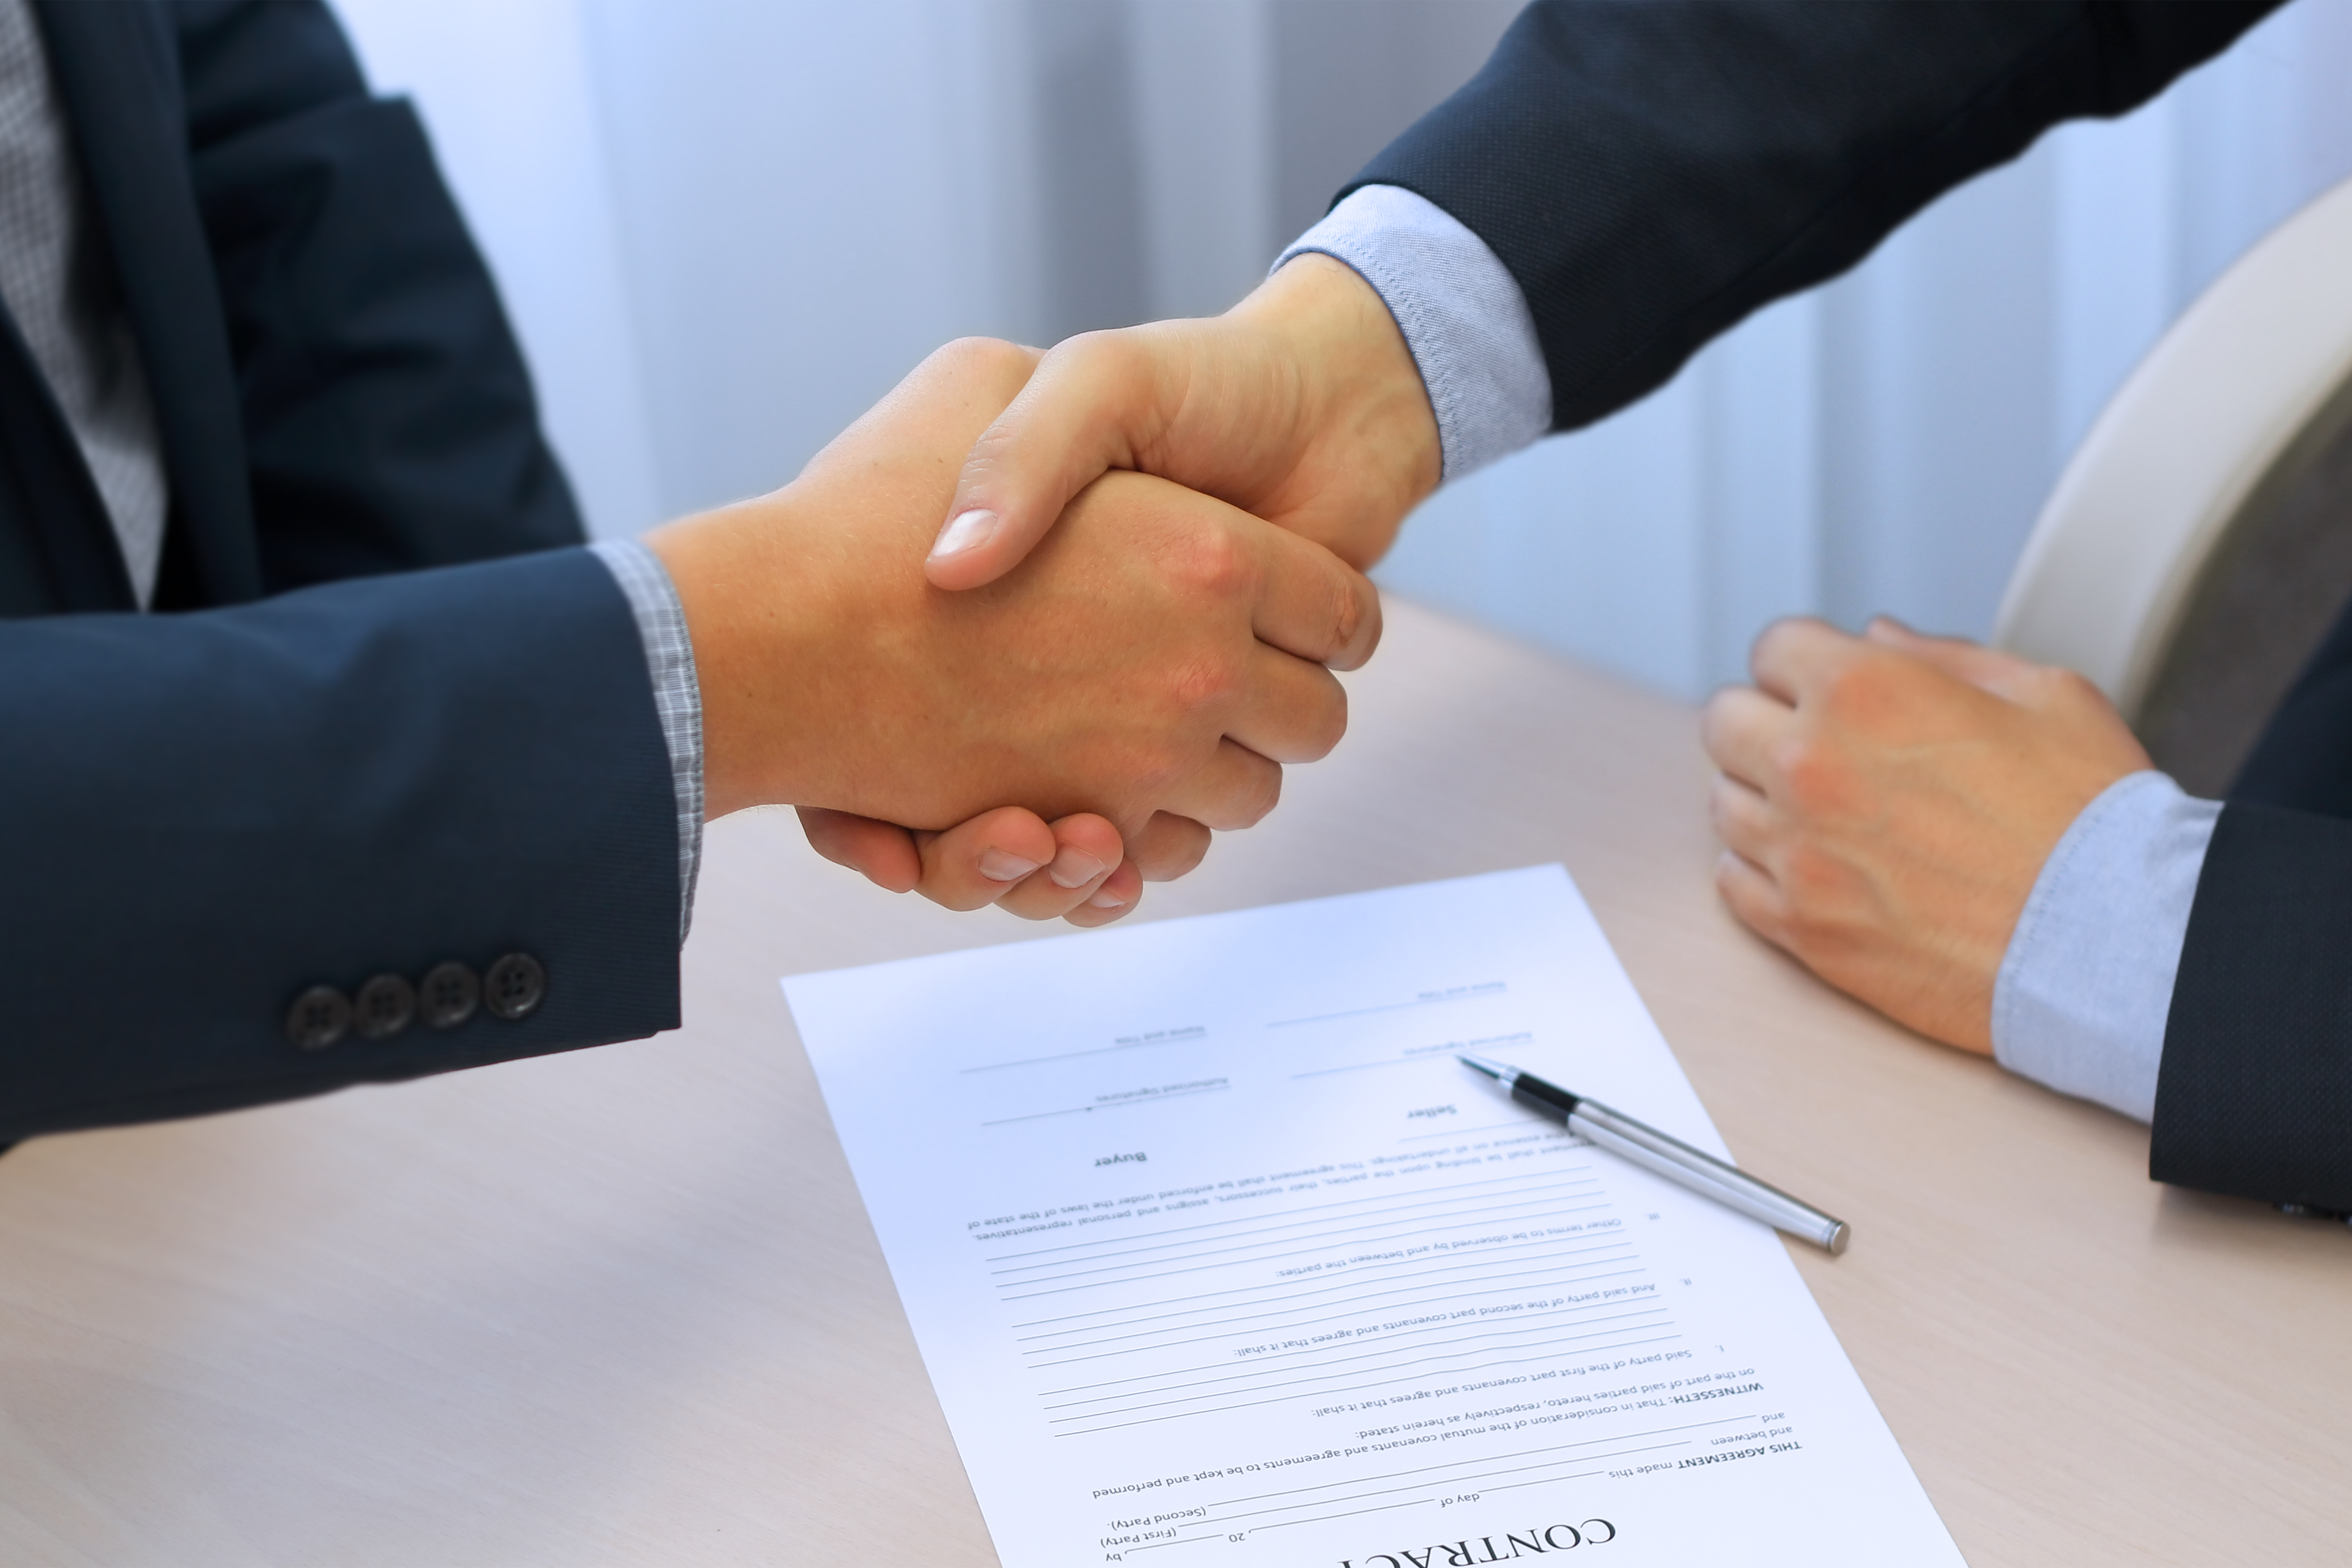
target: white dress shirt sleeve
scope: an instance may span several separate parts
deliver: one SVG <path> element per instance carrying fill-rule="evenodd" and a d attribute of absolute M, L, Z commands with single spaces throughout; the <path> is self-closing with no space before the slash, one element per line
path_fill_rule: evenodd
<path fill-rule="evenodd" d="M 632 609 L 645 650 L 656 708 L 670 758 L 676 806 L 681 900 L 681 943 L 688 929 L 698 871 L 704 811 L 703 734 L 698 682 L 685 616 L 672 581 L 658 557 L 637 540 L 601 541 L 589 547 L 611 572 Z"/>
<path fill-rule="evenodd" d="M 1444 481 L 1457 479 L 1538 439 L 1551 423 L 1551 389 L 1538 336 L 1522 290 L 1502 262 L 1477 235 L 1427 199 L 1400 187 L 1371 185 L 1355 191 L 1283 253 L 1275 268 L 1304 252 L 1326 254 L 1354 268 L 1378 292 L 1400 327 L 1424 382 L 1439 426 Z"/>
<path fill-rule="evenodd" d="M 2013 933 L 1996 982 L 1992 1029 L 1997 1059 L 2012 1071 L 2146 1122 L 2152 1121 L 2169 1004 L 2202 865 L 2222 805 L 2190 797 L 2161 773 L 2141 772 L 2116 782 L 2083 811 L 2046 861 Z"/>

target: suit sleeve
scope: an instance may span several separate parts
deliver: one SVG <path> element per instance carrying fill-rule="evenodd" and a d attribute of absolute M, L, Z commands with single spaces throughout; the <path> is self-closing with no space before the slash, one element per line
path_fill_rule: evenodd
<path fill-rule="evenodd" d="M 336 21 L 318 0 L 179 0 L 174 14 L 193 176 L 236 365 L 264 592 L 360 575 L 490 558 L 577 542 L 583 532 L 571 490 L 541 432 L 530 379 L 489 273 L 442 179 L 424 128 L 408 102 L 372 97 Z"/>
<path fill-rule="evenodd" d="M 2235 800 L 2222 810 L 2200 875 L 2167 1024 L 2153 1124 L 2149 1173 L 2156 1180 L 2234 1195 L 2352 1213 L 2352 821 Z"/>
<path fill-rule="evenodd" d="M 2167 1024 L 2153 1126 L 2150 1173 L 2161 1181 L 2270 1201 L 2352 1213 L 2352 610 L 2347 610 L 2315 652 L 2250 755 L 2216 826 L 2199 880 Z"/>
<path fill-rule="evenodd" d="M 43 1131 L 206 1111 L 643 1036 L 677 1024 L 680 893 L 671 770 L 633 614 L 609 571 L 585 549 L 298 590 L 256 605 L 168 616 L 99 615 L 0 623 L 0 732 L 11 737 L 0 793 L 0 1144 Z M 381 1040 L 352 1029 L 320 1049 L 289 1037 L 289 1007 L 312 985 L 352 996 L 376 974 L 415 982 L 449 962 L 480 976 L 511 952 L 535 959 L 546 979 L 536 1010 L 509 1021 L 485 1005 L 451 1028 L 417 1020 Z"/>
<path fill-rule="evenodd" d="M 2073 116 L 2121 114 L 2227 46 L 2277 4 L 2080 3 L 1822 4 L 1811 0 L 1539 0 L 1518 16 L 1481 73 L 1381 153 L 1349 186 L 1401 185 L 1442 206 L 1488 243 L 1527 295 L 1550 376 L 1554 430 L 1587 426 L 1664 384 L 1699 347 L 1763 305 L 1841 273 L 1942 192 L 2023 152 L 2046 128 Z"/>

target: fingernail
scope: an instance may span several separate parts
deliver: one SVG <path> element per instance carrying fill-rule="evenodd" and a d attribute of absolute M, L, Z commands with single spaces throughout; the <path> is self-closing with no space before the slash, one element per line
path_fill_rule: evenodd
<path fill-rule="evenodd" d="M 988 879 L 1000 882 L 1011 882 L 1027 876 L 1038 868 L 1039 863 L 996 848 L 991 848 L 983 853 L 979 863 L 982 873 Z"/>
<path fill-rule="evenodd" d="M 930 558 L 936 560 L 958 555 L 985 544 L 996 531 L 1000 520 L 994 511 L 972 508 L 950 520 L 939 535 L 930 552 Z"/>
<path fill-rule="evenodd" d="M 1066 847 L 1060 849 L 1049 868 L 1049 875 L 1055 884 L 1065 889 L 1076 889 L 1101 876 L 1107 868 L 1099 859 L 1082 851 Z"/>
<path fill-rule="evenodd" d="M 1097 909 L 1111 910 L 1124 907 L 1128 900 L 1106 889 L 1099 890 L 1087 900 L 1090 906 Z"/>

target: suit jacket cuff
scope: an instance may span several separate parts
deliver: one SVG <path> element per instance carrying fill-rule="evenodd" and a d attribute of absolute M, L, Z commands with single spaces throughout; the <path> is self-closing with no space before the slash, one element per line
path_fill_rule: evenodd
<path fill-rule="evenodd" d="M 1485 241 L 1444 210 L 1410 190 L 1374 184 L 1351 193 L 1278 258 L 1276 269 L 1304 252 L 1328 254 L 1356 270 L 1380 294 L 1406 340 L 1430 397 L 1440 432 L 1444 479 L 1454 480 L 1538 439 L 1551 424 L 1551 389 L 1534 319 L 1517 281 Z"/>
<path fill-rule="evenodd" d="M 642 639 L 610 569 L 574 548 L 434 570 L 379 574 L 194 614 L 0 619 L 0 725 L 39 766 L 0 770 L 8 900 L 0 900 L 0 1141 L 79 1127 L 187 1115 L 642 1037 L 677 1025 L 679 913 L 673 771 L 649 692 Z M 520 957 L 536 963 L 537 997 L 500 1007 L 464 984 Z M 450 968 L 446 1005 L 418 997 L 427 976 Z M 372 987 L 383 996 L 381 1026 L 364 1027 L 356 1009 Z"/>
<path fill-rule="evenodd" d="M 2149 1171 L 2157 1180 L 2221 1193 L 2340 1212 L 2352 1210 L 2352 821 L 2235 800 L 2221 812 L 2200 880 L 2173 995 L 2156 1104 Z"/>

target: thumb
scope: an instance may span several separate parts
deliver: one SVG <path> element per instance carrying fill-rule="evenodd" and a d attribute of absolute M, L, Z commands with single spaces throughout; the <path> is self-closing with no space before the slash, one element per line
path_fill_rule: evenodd
<path fill-rule="evenodd" d="M 966 458 L 943 526 L 925 563 L 929 582 L 946 590 L 970 589 L 993 581 L 1018 564 L 1052 527 L 1069 500 L 1108 469 L 1136 468 L 1136 453 L 1153 445 L 1166 426 L 1167 360 L 1149 329 L 1089 333 L 1066 341 L 1047 353 L 1021 392 L 980 437 Z"/>

